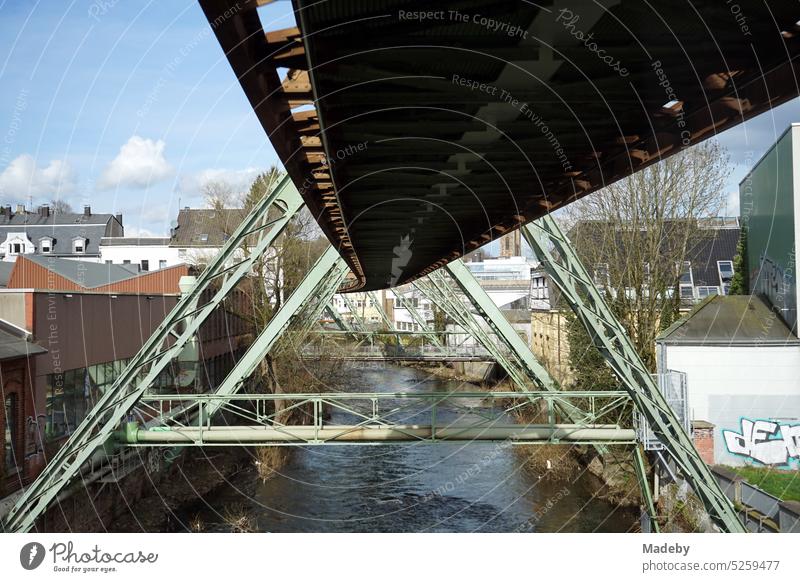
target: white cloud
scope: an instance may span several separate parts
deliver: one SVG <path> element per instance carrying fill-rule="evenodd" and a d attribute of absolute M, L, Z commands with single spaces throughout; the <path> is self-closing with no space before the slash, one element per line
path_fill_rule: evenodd
<path fill-rule="evenodd" d="M 51 160 L 46 167 L 39 167 L 35 159 L 30 154 L 23 154 L 14 159 L 0 174 L 0 196 L 7 198 L 16 198 L 21 200 L 27 197 L 55 197 L 71 192 L 75 187 L 73 170 L 69 164 L 62 160 Z"/>
<path fill-rule="evenodd" d="M 165 142 L 161 140 L 156 141 L 134 135 L 121 147 L 118 155 L 108 164 L 97 182 L 97 189 L 105 190 L 120 186 L 135 188 L 144 188 L 168 178 L 173 174 L 173 168 L 166 160 L 164 156 Z"/>

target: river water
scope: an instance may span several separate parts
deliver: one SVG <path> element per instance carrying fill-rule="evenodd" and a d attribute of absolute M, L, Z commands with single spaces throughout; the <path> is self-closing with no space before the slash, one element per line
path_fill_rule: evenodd
<path fill-rule="evenodd" d="M 272 479 L 262 483 L 254 469 L 241 472 L 181 514 L 186 526 L 191 519 L 199 520 L 207 531 L 226 531 L 224 514 L 245 511 L 249 516 L 254 530 L 268 532 L 553 532 L 628 531 L 636 527 L 637 514 L 593 497 L 597 484 L 588 474 L 567 482 L 542 479 L 523 466 L 521 451 L 503 443 L 435 444 L 404 443 L 386 446 L 316 446 L 293 449 L 289 462 Z M 389 366 L 379 369 L 362 369 L 349 375 L 348 392 L 469 391 L 475 387 L 456 381 L 439 379 L 420 369 L 400 366 Z M 446 421 L 446 412 L 438 413 L 437 420 Z M 342 421 L 334 414 L 330 422 Z"/>

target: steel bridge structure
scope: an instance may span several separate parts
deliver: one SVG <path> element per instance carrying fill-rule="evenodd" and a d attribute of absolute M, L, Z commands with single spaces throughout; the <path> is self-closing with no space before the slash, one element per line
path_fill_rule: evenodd
<path fill-rule="evenodd" d="M 747 42 L 724 2 L 696 1 L 693 13 L 678 3 L 660 3 L 657 15 L 647 3 L 575 1 L 568 12 L 579 15 L 582 30 L 625 64 L 622 70 L 606 67 L 566 29 L 564 13 L 536 3 L 454 1 L 450 9 L 518 25 L 524 36 L 498 35 L 451 18 L 418 22 L 401 17 L 430 7 L 421 0 L 360 3 L 293 0 L 298 27 L 264 32 L 257 9 L 261 1 L 199 0 L 204 13 L 252 107 L 286 169 L 287 176 L 255 206 L 200 276 L 31 485 L 26 487 L 3 525 L 9 531 L 30 531 L 63 491 L 117 447 L 258 445 L 293 446 L 499 440 L 520 443 L 630 443 L 648 514 L 657 523 L 637 431 L 614 415 L 630 408 L 662 445 L 721 531 L 744 532 L 735 510 L 696 451 L 691 440 L 550 212 L 798 95 L 799 19 L 796 2 L 740 2 L 750 25 Z M 290 329 L 300 340 L 317 327 L 335 292 L 379 290 L 412 282 L 507 372 L 515 391 L 477 394 L 283 394 L 279 397 L 301 417 L 301 424 L 285 424 L 274 395 L 257 393 L 250 376 Z M 575 394 L 562 391 L 459 258 L 518 227 L 620 382 L 620 392 Z M 305 204 L 332 243 L 211 394 L 156 394 L 152 385 L 162 370 L 182 352 L 204 322 L 246 276 Z M 666 94 L 654 63 L 669 71 L 674 98 Z M 140 425 L 129 422 L 134 412 L 149 420 Z M 366 332 L 365 322 L 356 321 L 353 331 Z"/>
<path fill-rule="evenodd" d="M 306 359 L 330 358 L 339 360 L 362 361 L 409 362 L 415 361 L 446 362 L 495 362 L 489 350 L 478 344 L 467 344 L 469 336 L 462 333 L 429 331 L 374 331 L 360 332 L 352 330 L 333 331 L 329 330 L 311 331 L 307 336 L 311 340 L 303 345 L 298 353 L 299 357 Z"/>

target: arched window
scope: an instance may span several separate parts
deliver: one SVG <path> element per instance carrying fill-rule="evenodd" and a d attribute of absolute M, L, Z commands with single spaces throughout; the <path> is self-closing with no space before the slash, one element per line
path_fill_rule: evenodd
<path fill-rule="evenodd" d="M 39 249 L 42 254 L 48 254 L 52 253 L 53 247 L 53 239 L 48 237 L 43 237 L 40 241 Z"/>

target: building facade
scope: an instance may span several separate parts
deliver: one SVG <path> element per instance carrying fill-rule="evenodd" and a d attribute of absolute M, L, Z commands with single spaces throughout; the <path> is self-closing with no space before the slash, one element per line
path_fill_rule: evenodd
<path fill-rule="evenodd" d="M 36 255 L 96 262 L 100 261 L 100 243 L 102 238 L 119 237 L 124 235 L 121 215 L 103 214 L 92 213 L 90 206 L 84 206 L 84 213 L 57 213 L 52 211 L 49 206 L 42 206 L 33 213 L 20 204 L 15 213 L 10 205 L 3 207 L 0 213 L 0 257 L 3 261 L 14 262 L 18 256 L 27 256 Z"/>

